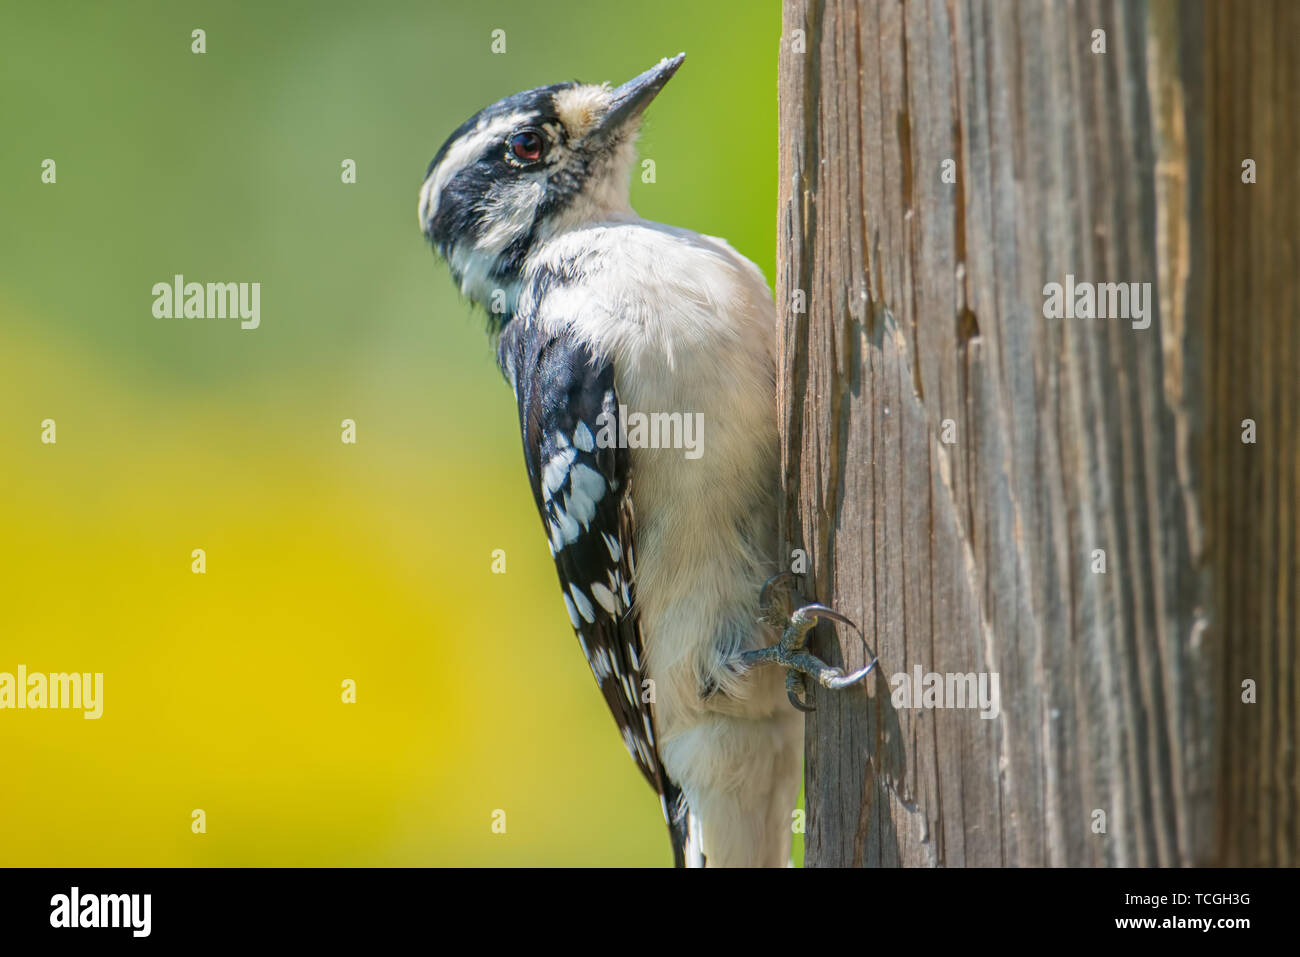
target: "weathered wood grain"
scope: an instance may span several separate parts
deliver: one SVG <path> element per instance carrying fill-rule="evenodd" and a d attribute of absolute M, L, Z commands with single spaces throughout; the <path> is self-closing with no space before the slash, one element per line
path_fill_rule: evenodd
<path fill-rule="evenodd" d="M 807 549 L 816 596 L 860 621 L 882 659 L 881 675 L 870 690 L 814 694 L 807 739 L 808 865 L 1123 865 L 1300 862 L 1300 662 L 1300 294 L 1300 185 L 1297 178 L 1300 10 L 1289 2 L 1018 3 L 968 0 L 787 0 L 780 57 L 779 386 L 787 549 Z M 1152 283 L 1154 319 L 1146 330 L 1119 319 L 1044 319 L 1044 284 L 1082 281 Z M 895 709 L 887 680 L 919 666 L 926 672 L 999 674 L 1002 712 Z M 862 661 L 861 647 L 823 627 L 813 645 L 829 660 Z M 1243 418 L 1256 420 L 1258 443 L 1241 443 Z M 1258 704 L 1241 703 L 1242 680 L 1257 682 Z M 1257 161 L 1258 182 L 1241 183 L 1243 158 Z M 1091 52 L 1093 30 L 1105 29 L 1106 53 Z M 1105 549 L 1106 573 L 1092 572 L 1093 549 Z M 956 183 L 942 181 L 944 160 L 956 161 Z"/>

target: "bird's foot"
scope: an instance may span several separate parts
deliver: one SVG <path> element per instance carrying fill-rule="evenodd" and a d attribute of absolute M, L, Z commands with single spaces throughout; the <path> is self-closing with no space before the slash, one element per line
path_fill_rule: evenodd
<path fill-rule="evenodd" d="M 745 667 L 767 663 L 777 664 L 787 669 L 786 688 L 790 703 L 799 710 L 806 712 L 815 710 L 801 700 L 806 696 L 806 679 L 810 677 L 829 690 L 839 690 L 858 683 L 875 668 L 877 662 L 855 622 L 826 606 L 816 603 L 802 604 L 791 612 L 788 618 L 774 617 L 773 606 L 769 599 L 772 589 L 782 584 L 790 586 L 794 577 L 788 573 L 771 578 L 763 587 L 760 597 L 764 620 L 776 625 L 785 624 L 779 643 L 769 647 L 743 652 L 740 657 Z M 806 650 L 807 636 L 821 618 L 838 621 L 854 629 L 858 634 L 870 659 L 864 667 L 849 673 L 840 668 L 829 665 Z"/>

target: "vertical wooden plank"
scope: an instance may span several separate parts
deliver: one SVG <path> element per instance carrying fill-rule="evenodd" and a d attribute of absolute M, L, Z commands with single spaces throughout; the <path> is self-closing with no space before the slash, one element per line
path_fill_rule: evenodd
<path fill-rule="evenodd" d="M 1300 19 L 1285 2 L 1258 3 L 1247 18 L 1201 2 L 1010 4 L 964 0 L 788 0 L 782 22 L 778 241 L 785 546 L 808 550 L 814 594 L 862 622 L 883 662 L 872 687 L 846 694 L 815 692 L 807 739 L 809 865 L 1160 864 L 1297 861 L 1297 561 L 1300 368 L 1297 292 L 1300 195 L 1293 172 L 1300 84 L 1286 46 Z M 1080 281 L 1151 284 L 1150 327 L 1119 319 L 1045 319 L 1044 284 Z M 943 675 L 998 674 L 1001 712 L 895 707 L 888 680 L 918 669 Z M 814 643 L 827 660 L 860 663 L 863 650 L 825 628 Z M 1243 408 L 1261 423 L 1259 444 L 1241 445 Z M 1259 161 L 1259 184 L 1240 184 L 1243 149 Z M 1261 703 L 1240 705 L 1240 681 L 1255 677 Z M 1094 549 L 1105 550 L 1105 573 L 1094 571 Z"/>

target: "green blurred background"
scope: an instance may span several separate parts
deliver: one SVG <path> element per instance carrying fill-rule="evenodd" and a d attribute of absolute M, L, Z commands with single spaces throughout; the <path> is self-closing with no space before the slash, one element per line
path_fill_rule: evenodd
<path fill-rule="evenodd" d="M 725 237 L 773 278 L 779 4 L 661 0 L 651 3 L 427 2 L 7 4 L 3 17 L 0 284 L 0 671 L 104 671 L 104 718 L 90 722 L 74 711 L 0 711 L 0 865 L 661 865 L 671 860 L 657 801 L 627 755 L 569 628 L 522 464 L 513 398 L 496 369 L 480 316 L 472 314 L 417 231 L 415 205 L 426 165 L 449 131 L 486 103 L 521 89 L 566 79 L 621 81 L 682 49 L 688 61 L 648 114 L 640 152 L 656 161 L 656 184 L 632 183 L 632 204 L 642 215 Z M 245 332 L 233 321 L 153 318 L 151 286 L 178 273 L 193 281 L 261 281 L 261 328 Z M 357 445 L 339 441 L 343 418 L 357 420 Z M 57 420 L 57 445 L 39 441 L 44 418 Z M 207 550 L 207 574 L 191 573 L 192 549 Z M 206 810 L 207 834 L 190 833 L 193 808 Z M 506 550 L 507 574 L 491 574 L 492 550 Z M 356 185 L 340 182 L 344 158 L 357 161 Z M 357 704 L 341 703 L 343 679 L 357 681 Z M 492 30 L 506 30 L 507 53 L 490 52 Z M 41 183 L 43 159 L 57 161 L 57 183 Z M 191 54 L 193 29 L 205 29 L 207 53 Z M 493 810 L 506 811 L 506 834 L 491 832 Z"/>

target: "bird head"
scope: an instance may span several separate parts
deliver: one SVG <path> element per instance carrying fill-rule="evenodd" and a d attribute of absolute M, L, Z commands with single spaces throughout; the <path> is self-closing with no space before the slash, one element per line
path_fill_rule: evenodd
<path fill-rule="evenodd" d="M 533 245 L 565 229 L 627 212 L 629 171 L 634 159 L 634 141 L 644 110 L 682 64 L 684 53 L 661 62 L 618 87 L 571 82 L 546 86 L 514 94 L 483 109 L 454 131 L 431 161 L 419 196 L 418 215 L 421 229 L 447 263 L 463 294 L 497 314 L 492 294 L 499 290 L 513 303 L 526 258 Z"/>

